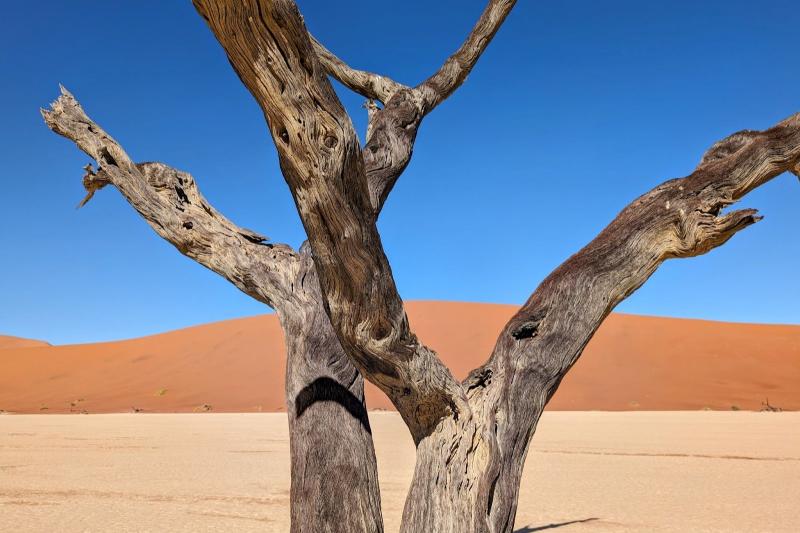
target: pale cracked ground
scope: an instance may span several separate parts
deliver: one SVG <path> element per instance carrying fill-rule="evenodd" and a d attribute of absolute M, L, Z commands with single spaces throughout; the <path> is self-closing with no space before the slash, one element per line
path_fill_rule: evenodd
<path fill-rule="evenodd" d="M 64 415 L 0 416 L 0 532 L 122 532 L 287 531 L 289 474 L 286 417 L 282 414 L 117 415 Z M 567 532 L 800 532 L 800 413 L 694 412 L 662 413 L 608 413 L 548 412 L 542 420 L 525 468 L 516 525 L 518 532 L 550 531 Z M 379 463 L 386 530 L 396 532 L 414 460 L 413 446 L 397 414 L 371 413 Z"/>

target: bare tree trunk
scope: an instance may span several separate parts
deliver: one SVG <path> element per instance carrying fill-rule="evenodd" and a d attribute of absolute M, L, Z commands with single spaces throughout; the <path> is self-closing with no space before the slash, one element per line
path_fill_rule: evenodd
<path fill-rule="evenodd" d="M 291 528 L 293 532 L 312 532 L 377 533 L 383 531 L 377 469 L 370 426 L 364 398 L 364 381 L 343 350 L 324 310 L 312 260 L 303 253 L 296 288 L 301 305 L 279 313 L 287 344 L 286 398 L 289 418 L 291 457 Z"/>
<path fill-rule="evenodd" d="M 320 325 L 327 322 L 324 330 L 308 334 L 296 322 L 296 318 L 284 321 L 287 341 L 288 366 L 286 379 L 291 451 L 291 532 L 313 531 L 354 533 L 383 531 L 380 496 L 374 448 L 363 393 L 363 379 L 347 359 L 320 305 L 309 317 L 311 324 Z M 335 379 L 318 359 L 348 367 Z"/>
<path fill-rule="evenodd" d="M 470 422 L 461 424 L 453 419 L 442 421 L 437 430 L 417 446 L 417 461 L 411 486 L 405 503 L 401 532 L 408 533 L 423 530 L 452 533 L 463 531 L 510 533 L 513 529 L 521 477 L 531 438 L 548 399 L 535 382 L 527 382 L 537 401 L 526 414 L 524 423 L 512 423 L 504 418 L 511 398 L 504 398 L 505 407 L 488 403 L 485 388 L 492 380 L 486 373 L 465 382 L 474 416 Z"/>

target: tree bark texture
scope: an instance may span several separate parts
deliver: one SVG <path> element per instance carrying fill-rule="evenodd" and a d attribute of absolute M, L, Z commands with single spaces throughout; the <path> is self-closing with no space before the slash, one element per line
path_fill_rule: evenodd
<path fill-rule="evenodd" d="M 363 392 L 363 379 L 343 351 L 324 309 L 314 268 L 307 248 L 296 252 L 284 244 L 269 244 L 266 237 L 237 226 L 215 210 L 201 194 L 192 175 L 159 163 L 134 163 L 121 146 L 87 115 L 72 95 L 62 88 L 62 94 L 43 115 L 48 126 L 57 133 L 71 140 L 98 164 L 97 172 L 87 165 L 83 181 L 88 194 L 82 205 L 104 186 L 113 185 L 157 233 L 184 254 L 227 279 L 246 294 L 276 309 L 284 332 L 287 353 L 286 398 L 290 430 L 292 531 L 361 532 L 379 532 L 383 530 L 375 456 Z"/>
<path fill-rule="evenodd" d="M 666 259 L 701 255 L 728 241 L 736 233 L 760 219 L 754 209 L 723 211 L 750 191 L 786 171 L 800 173 L 800 114 L 763 131 L 742 130 L 713 145 L 690 175 L 664 183 L 632 202 L 591 242 L 550 274 L 505 327 L 487 361 L 459 383 L 437 356 L 412 333 L 375 223 L 388 195 L 409 162 L 421 121 L 463 83 L 516 2 L 491 0 L 463 44 L 435 73 L 413 88 L 382 75 L 354 69 L 310 35 L 296 6 L 291 0 L 193 0 L 239 76 L 263 110 L 287 182 L 309 238 L 299 252 L 234 225 L 206 203 L 191 176 L 158 163 L 135 164 L 65 93 L 44 116 L 52 130 L 73 140 L 100 165 L 83 179 L 89 193 L 112 183 L 157 232 L 185 254 L 222 275 L 246 293 L 277 309 L 286 335 L 288 351 L 287 394 L 292 441 L 292 527 L 294 531 L 380 531 L 382 527 L 375 460 L 363 395 L 363 378 L 370 380 L 389 396 L 406 423 L 417 447 L 417 463 L 403 514 L 402 532 L 512 532 L 521 475 L 531 438 L 545 406 L 609 312 L 644 283 Z M 361 146 L 350 119 L 331 86 L 329 76 L 367 98 L 368 126 L 365 146 Z"/>
<path fill-rule="evenodd" d="M 361 373 L 387 394 L 403 417 L 416 442 L 423 440 L 445 416 L 470 416 L 464 390 L 432 350 L 423 345 L 411 331 L 376 227 L 376 216 L 386 195 L 408 162 L 420 119 L 462 82 L 514 3 L 492 0 L 464 46 L 433 77 L 415 89 L 400 88 L 390 96 L 383 109 L 372 112 L 366 148 L 362 151 L 351 121 L 331 86 L 328 74 L 341 76 L 342 64 L 319 58 L 296 5 L 290 1 L 251 0 L 240 2 L 193 1 L 226 52 L 229 61 L 261 107 L 268 122 L 283 173 L 293 195 L 309 239 L 327 311 L 343 347 Z M 326 71 L 325 65 L 335 64 L 335 68 Z M 373 91 L 376 83 L 363 92 Z"/>
<path fill-rule="evenodd" d="M 458 384 L 433 353 L 410 331 L 372 215 L 383 197 L 371 193 L 375 183 L 393 183 L 408 161 L 420 119 L 459 85 L 511 7 L 512 2 L 491 2 L 463 46 L 438 72 L 414 89 L 399 88 L 367 72 L 356 76 L 327 50 L 320 54 L 293 2 L 285 1 L 220 4 L 197 0 L 195 4 L 205 17 L 242 80 L 260 104 L 269 123 L 285 179 L 291 189 L 311 244 L 326 308 L 343 346 L 363 375 L 387 393 L 406 422 L 417 444 L 417 467 L 404 514 L 403 531 L 511 531 L 520 477 L 531 436 L 544 406 L 609 311 L 641 285 L 665 258 L 699 255 L 727 241 L 736 232 L 757 220 L 753 210 L 719 213 L 753 187 L 797 165 L 796 116 L 767 131 L 738 133 L 712 148 L 696 171 L 685 179 L 668 182 L 635 201 L 591 243 L 549 276 L 503 331 L 488 362 Z M 385 108 L 372 111 L 366 147 L 362 150 L 348 117 L 323 73 L 333 75 L 370 98 L 385 98 Z M 239 38 L 258 13 L 260 31 L 244 44 Z M 396 109 L 392 104 L 402 100 L 404 111 L 379 126 L 377 118 Z M 384 179 L 381 168 L 399 168 Z"/>

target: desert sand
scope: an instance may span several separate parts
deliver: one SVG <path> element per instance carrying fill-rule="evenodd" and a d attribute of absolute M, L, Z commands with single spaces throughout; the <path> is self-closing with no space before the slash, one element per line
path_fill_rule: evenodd
<path fill-rule="evenodd" d="M 254 414 L 5 415 L 0 417 L 0 531 L 53 532 L 212 532 L 288 532 L 289 451 L 286 415 Z M 702 412 L 611 413 L 551 412 L 544 414 L 525 467 L 516 526 L 518 533 L 551 530 L 561 532 L 800 532 L 800 413 Z M 397 531 L 405 492 L 413 470 L 414 448 L 397 413 L 371 413 L 379 466 L 386 530 Z"/>
<path fill-rule="evenodd" d="M 35 347 L 50 346 L 47 342 L 31 339 L 22 338 L 8 335 L 0 335 L 0 349 L 20 348 Z"/>
<path fill-rule="evenodd" d="M 285 354 L 280 326 L 272 314 L 209 324 L 133 340 L 82 345 L 50 346 L 42 342 L 0 336 L 0 410 L 19 413 L 118 412 L 190 412 L 206 408 L 218 412 L 273 412 L 286 410 L 283 395 Z M 800 409 L 800 326 L 736 324 L 615 314 L 607 319 L 548 407 L 554 410 L 730 410 L 734 408 L 757 411 L 766 397 L 774 405 L 790 410 Z M 503 325 L 516 310 L 515 306 L 425 301 L 406 304 L 410 320 L 419 337 L 437 351 L 459 379 L 470 370 L 485 361 Z M 392 409 L 387 397 L 368 384 L 368 406 L 373 409 Z"/>

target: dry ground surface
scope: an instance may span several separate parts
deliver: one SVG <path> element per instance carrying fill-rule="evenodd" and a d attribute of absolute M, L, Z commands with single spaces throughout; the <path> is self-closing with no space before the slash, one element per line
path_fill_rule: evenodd
<path fill-rule="evenodd" d="M 29 532 L 168 532 L 283 532 L 288 530 L 288 434 L 285 414 L 242 414 L 0 415 L 0 531 Z M 525 468 L 516 528 L 520 532 L 800 532 L 800 413 L 704 412 L 546 412 L 537 433 Z M 372 422 L 378 457 L 387 531 L 397 531 L 406 488 L 414 465 L 414 449 L 398 414 L 374 411 Z"/>

